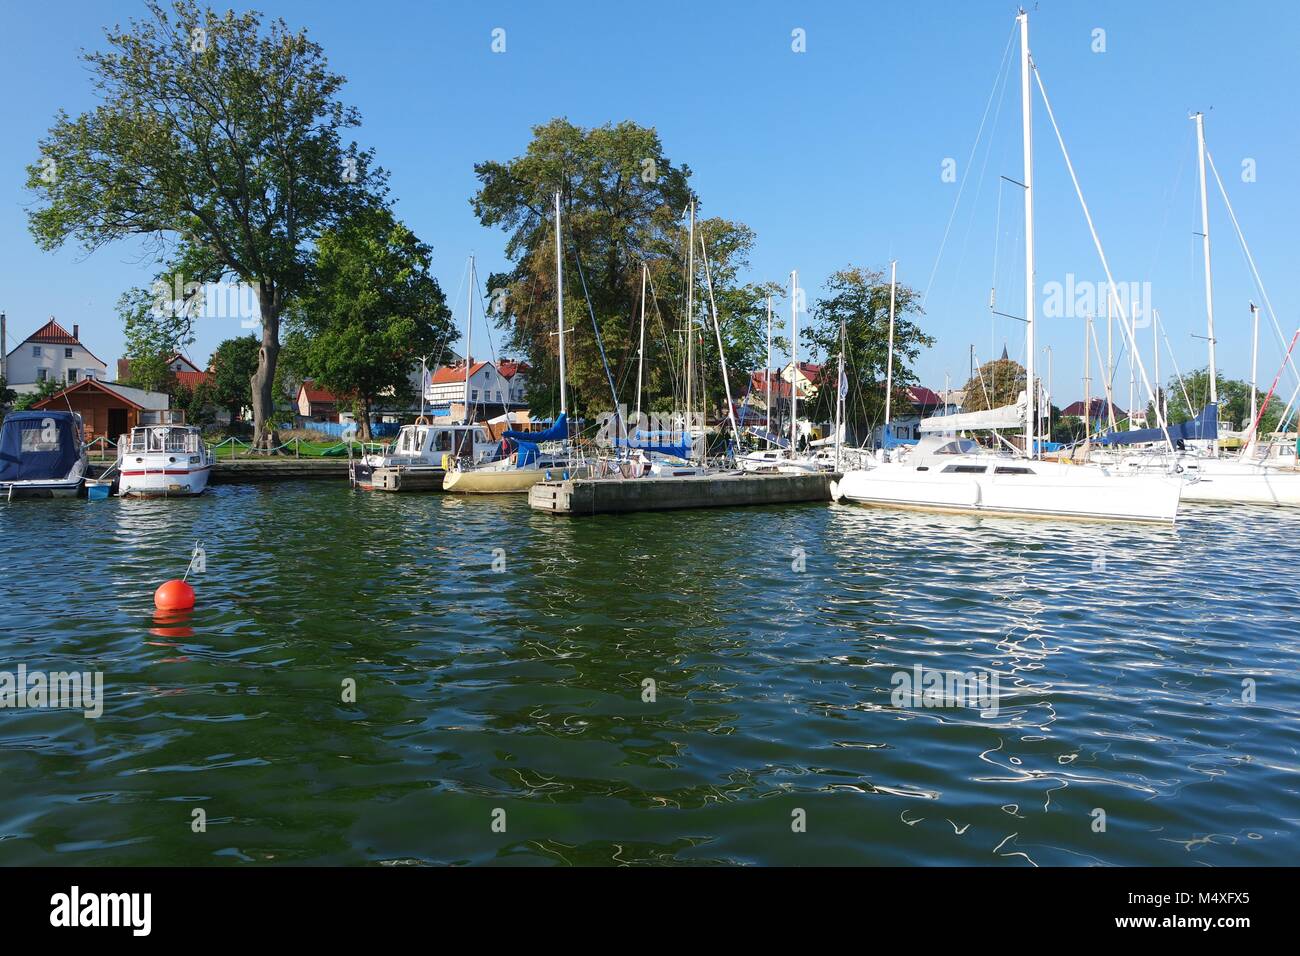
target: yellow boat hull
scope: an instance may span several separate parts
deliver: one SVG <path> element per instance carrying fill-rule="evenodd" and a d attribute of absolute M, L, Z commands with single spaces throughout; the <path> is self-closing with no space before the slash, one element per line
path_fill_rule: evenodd
<path fill-rule="evenodd" d="M 505 470 L 473 469 L 447 472 L 443 481 L 443 490 L 447 492 L 474 494 L 494 494 L 525 493 L 535 484 L 545 479 L 546 470 L 533 468 L 516 468 Z"/>

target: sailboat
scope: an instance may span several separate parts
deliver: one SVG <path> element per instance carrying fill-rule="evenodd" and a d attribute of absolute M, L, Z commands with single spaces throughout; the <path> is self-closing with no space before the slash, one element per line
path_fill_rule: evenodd
<path fill-rule="evenodd" d="M 849 470 L 830 487 L 833 499 L 872 505 L 977 514 L 1172 523 L 1176 518 L 1182 482 L 1161 476 L 1123 476 L 1101 466 L 1085 467 L 1041 460 L 1037 438 L 1035 358 L 1034 198 L 1031 111 L 1031 67 L 1027 12 L 1019 12 L 1025 214 L 1025 297 L 1027 328 L 1026 390 L 1021 413 L 1020 404 L 988 413 L 936 417 L 922 423 L 923 438 L 909 452 L 895 460 L 877 462 L 870 468 Z M 941 433 L 965 429 L 1005 427 L 1010 424 L 1024 425 L 1024 451 L 1018 454 L 988 452 L 971 440 Z M 969 415 L 985 416 L 974 422 Z"/>
<path fill-rule="evenodd" d="M 448 492 L 479 494 L 524 493 L 540 481 L 574 476 L 578 471 L 571 462 L 567 410 L 565 332 L 563 310 L 563 261 L 561 207 L 561 194 L 557 191 L 555 196 L 556 286 L 559 366 L 560 412 L 554 423 L 542 432 L 506 430 L 502 436 L 516 445 L 515 453 L 500 460 L 478 465 L 458 461 L 447 471 L 443 481 L 443 489 Z"/>
<path fill-rule="evenodd" d="M 1218 455 L 1218 407 L 1216 346 L 1210 236 L 1206 178 L 1206 150 L 1203 113 L 1197 112 L 1191 117 L 1196 122 L 1202 247 L 1206 304 L 1209 402 L 1192 421 L 1169 427 L 1170 436 L 1183 447 L 1194 441 L 1209 451 L 1182 450 L 1168 455 L 1128 455 L 1119 460 L 1121 470 L 1128 473 L 1145 473 L 1168 469 L 1189 479 L 1181 497 L 1186 501 L 1220 504 L 1288 505 L 1300 507 L 1300 472 L 1284 469 L 1288 459 L 1254 455 L 1259 417 L 1256 402 L 1258 351 L 1258 308 L 1251 303 L 1254 332 L 1251 383 L 1251 423 L 1245 448 L 1232 458 Z M 1158 428 L 1133 431 L 1113 431 L 1097 440 L 1103 446 L 1130 446 L 1161 440 Z"/>

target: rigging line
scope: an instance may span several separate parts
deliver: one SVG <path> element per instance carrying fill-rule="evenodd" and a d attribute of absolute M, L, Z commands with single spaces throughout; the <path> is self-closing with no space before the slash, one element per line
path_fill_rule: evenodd
<path fill-rule="evenodd" d="M 1009 35 L 998 70 L 995 75 L 986 106 L 967 160 L 966 167 L 967 172 L 963 176 L 944 233 L 921 303 L 922 307 L 926 304 L 930 290 L 939 267 L 960 202 L 983 132 L 999 84 L 1007 70 L 1008 59 L 1016 32 L 1014 27 Z"/>
<path fill-rule="evenodd" d="M 1160 331 L 1168 353 L 1174 366 L 1175 375 L 1178 381 L 1189 416 L 1193 411 L 1193 404 L 1187 391 L 1185 381 L 1180 370 L 1174 350 L 1166 332 L 1162 328 Z M 1156 403 L 1159 412 L 1159 402 Z"/>
<path fill-rule="evenodd" d="M 659 304 L 657 293 L 654 288 L 654 282 L 652 274 L 648 274 L 650 300 L 654 308 L 660 336 L 669 360 L 668 366 L 674 404 L 678 394 L 679 380 L 677 375 L 676 362 L 671 343 Z"/>
<path fill-rule="evenodd" d="M 620 417 L 618 410 L 619 406 L 617 393 L 607 359 L 602 337 L 585 279 L 585 272 L 582 266 L 579 252 L 571 230 L 570 238 L 586 302 L 593 327 L 601 358 L 604 371 L 610 388 L 613 404 L 612 409 L 616 422 Z"/>
<path fill-rule="evenodd" d="M 1283 335 L 1270 299 L 1264 286 L 1253 258 L 1223 183 L 1208 147 L 1205 152 L 1228 211 L 1240 244 L 1257 286 L 1270 315 L 1280 345 L 1286 341 Z M 1300 372 L 1291 356 L 1291 350 L 1287 349 L 1286 359 L 1300 383 Z"/>
<path fill-rule="evenodd" d="M 491 328 L 492 323 L 488 321 L 489 311 L 488 304 L 489 300 L 480 290 L 476 274 L 475 279 L 475 289 L 472 291 L 478 294 L 483 310 L 484 322 L 486 334 L 489 341 L 489 347 L 493 360 L 494 366 L 498 364 L 498 360 Z"/>
<path fill-rule="evenodd" d="M 1127 311 L 1119 298 L 1111 270 L 1080 185 L 1049 99 L 1037 65 L 1033 62 L 1032 69 L 1064 158 L 1099 258 L 1107 277 L 1109 294 L 1113 297 L 1121 320 L 1120 325 L 1126 336 L 1131 336 Z M 1155 395 L 1142 358 L 1135 347 L 1133 354 L 1149 397 Z M 1171 451 L 1173 446 L 1162 411 L 1157 407 L 1157 420 Z"/>

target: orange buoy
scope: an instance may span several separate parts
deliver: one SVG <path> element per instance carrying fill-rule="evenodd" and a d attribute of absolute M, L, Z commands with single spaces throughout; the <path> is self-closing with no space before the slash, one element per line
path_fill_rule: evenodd
<path fill-rule="evenodd" d="M 159 586 L 154 595 L 155 606 L 161 610 L 185 610 L 193 608 L 195 600 L 194 589 L 186 581 L 179 579 L 174 579 L 165 582 Z"/>

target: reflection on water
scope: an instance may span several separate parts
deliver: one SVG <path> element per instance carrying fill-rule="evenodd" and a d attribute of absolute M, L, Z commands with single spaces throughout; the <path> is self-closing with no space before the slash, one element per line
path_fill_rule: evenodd
<path fill-rule="evenodd" d="M 819 505 L 562 519 L 532 513 L 521 499 L 357 494 L 336 483 L 217 487 L 196 501 L 22 502 L 0 509 L 2 668 L 103 670 L 107 700 L 100 720 L 60 711 L 0 710 L 0 863 L 717 863 L 1242 864 L 1291 862 L 1297 850 L 1295 792 L 1300 694 L 1293 624 L 1300 595 L 1289 571 L 1300 512 L 1189 510 L 1177 530 L 937 516 Z M 894 707 L 895 675 L 917 668 L 995 676 L 995 708 Z M 193 615 L 157 617 L 152 590 L 183 571 L 196 539 L 208 552 Z M 193 809 L 206 813 L 207 832 L 191 831 Z"/>

